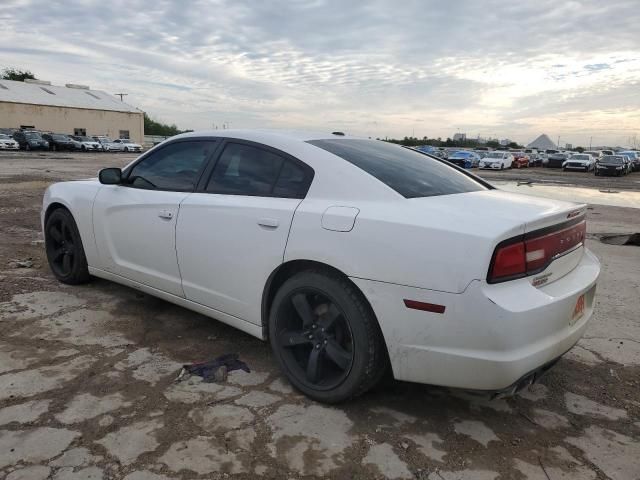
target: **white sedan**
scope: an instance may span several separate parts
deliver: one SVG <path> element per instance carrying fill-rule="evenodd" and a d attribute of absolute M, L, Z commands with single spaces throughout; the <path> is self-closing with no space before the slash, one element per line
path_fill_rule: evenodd
<path fill-rule="evenodd" d="M 117 144 L 120 151 L 129 152 L 141 152 L 143 148 L 140 144 L 135 143 L 128 139 L 115 139 L 112 143 Z"/>
<path fill-rule="evenodd" d="M 271 343 L 276 361 L 295 387 L 317 401 L 340 402 L 371 389 L 390 366 L 395 379 L 467 389 L 511 392 L 533 381 L 581 338 L 593 311 L 595 289 L 600 270 L 597 258 L 584 247 L 586 206 L 504 192 L 440 159 L 385 142 L 331 134 L 238 130 L 180 134 L 158 145 L 124 168 L 104 168 L 97 179 L 52 184 L 44 195 L 42 218 L 48 260 L 55 277 L 67 284 L 88 282 L 92 275 L 121 283 L 225 322 Z"/>
<path fill-rule="evenodd" d="M 564 171 L 571 170 L 579 170 L 583 171 L 588 172 L 593 170 L 595 166 L 595 160 L 590 154 L 582 153 L 575 153 L 570 156 L 562 165 Z"/>
<path fill-rule="evenodd" d="M 10 136 L 9 135 L 0 133 L 0 150 L 19 150 L 19 143 L 17 142 Z"/>
<path fill-rule="evenodd" d="M 479 168 L 484 169 L 497 169 L 502 170 L 506 168 L 511 168 L 512 164 L 514 160 L 514 156 L 510 152 L 502 151 L 494 151 L 489 153 L 481 160 L 479 164 Z"/>

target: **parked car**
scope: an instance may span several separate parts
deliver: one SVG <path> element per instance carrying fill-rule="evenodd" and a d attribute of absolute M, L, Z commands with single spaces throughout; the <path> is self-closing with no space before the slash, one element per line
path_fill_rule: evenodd
<path fill-rule="evenodd" d="M 142 150 L 142 146 L 136 143 L 135 143 L 128 139 L 115 139 L 113 142 L 116 144 L 118 144 L 122 145 L 122 151 L 127 152 L 141 152 Z"/>
<path fill-rule="evenodd" d="M 530 157 L 526 153 L 522 152 L 511 152 L 514 158 L 512 164 L 512 168 L 528 168 L 530 164 Z"/>
<path fill-rule="evenodd" d="M 627 154 L 619 152 L 619 153 L 615 154 L 624 157 L 626 174 L 631 173 L 633 170 L 633 161 L 631 157 Z"/>
<path fill-rule="evenodd" d="M 80 143 L 80 150 L 85 151 L 103 151 L 102 145 L 91 138 L 86 136 L 77 136 L 75 135 L 70 137 Z"/>
<path fill-rule="evenodd" d="M 468 169 L 478 167 L 480 160 L 480 158 L 475 152 L 462 150 L 460 151 L 456 151 L 449 155 L 448 161 L 462 168 L 466 168 Z"/>
<path fill-rule="evenodd" d="M 612 150 L 602 150 L 601 152 L 603 156 L 606 155 L 610 155 L 608 156 L 615 155 L 615 152 Z"/>
<path fill-rule="evenodd" d="M 49 185 L 43 199 L 42 220 L 47 258 L 54 275 L 63 283 L 80 284 L 95 276 L 119 282 L 215 318 L 271 343 L 275 359 L 293 386 L 317 401 L 335 403 L 349 399 L 373 387 L 390 367 L 398 380 L 470 389 L 510 393 L 533 382 L 581 338 L 593 313 L 595 288 L 600 271 L 598 260 L 585 246 L 586 206 L 500 191 L 477 177 L 424 154 L 386 142 L 343 136 L 244 130 L 224 130 L 178 135 L 157 146 L 126 167 L 102 169 L 98 178 Z"/>
<path fill-rule="evenodd" d="M 538 166 L 542 165 L 542 159 L 537 149 L 525 149 L 523 152 L 529 156 L 529 166 Z"/>
<path fill-rule="evenodd" d="M 509 152 L 503 151 L 495 151 L 487 153 L 487 156 L 482 159 L 479 164 L 479 168 L 484 169 L 498 169 L 511 168 L 514 159 L 513 155 Z"/>
<path fill-rule="evenodd" d="M 572 170 L 582 170 L 586 172 L 593 170 L 595 166 L 595 160 L 590 154 L 582 153 L 583 154 L 577 153 L 571 155 L 565 162 L 563 165 L 563 171 Z"/>
<path fill-rule="evenodd" d="M 631 159 L 632 165 L 632 171 L 639 171 L 640 169 L 640 153 L 635 151 L 620 151 L 622 152 L 618 152 L 618 154 L 625 155 Z"/>
<path fill-rule="evenodd" d="M 43 139 L 45 139 L 49 144 L 49 149 L 53 151 L 64 150 L 75 150 L 76 146 L 74 142 L 67 135 L 52 133 L 42 134 Z"/>
<path fill-rule="evenodd" d="M 16 141 L 10 136 L 6 134 L 0 133 L 0 150 L 18 150 L 20 147 L 18 142 Z"/>
<path fill-rule="evenodd" d="M 542 165 L 549 168 L 562 168 L 566 160 L 568 160 L 569 156 L 567 153 L 563 153 L 557 152 L 559 153 L 552 153 L 548 155 L 547 162 Z"/>
<path fill-rule="evenodd" d="M 597 161 L 601 158 L 602 154 L 602 152 L 598 150 L 591 150 L 589 151 L 585 151 L 582 153 L 591 155 L 594 159 L 596 161 Z"/>
<path fill-rule="evenodd" d="M 623 156 L 615 155 L 605 155 L 598 161 L 595 167 L 595 176 L 604 175 L 614 175 L 619 176 L 626 175 L 627 169 L 625 159 Z"/>
<path fill-rule="evenodd" d="M 31 130 L 20 130 L 13 133 L 14 140 L 18 143 L 20 149 L 29 150 L 47 150 L 49 147 L 48 141 L 44 140 L 40 132 Z"/>
<path fill-rule="evenodd" d="M 92 139 L 101 144 L 103 151 L 112 151 L 110 152 L 124 151 L 124 143 L 117 143 L 109 137 L 105 136 L 93 136 Z"/>

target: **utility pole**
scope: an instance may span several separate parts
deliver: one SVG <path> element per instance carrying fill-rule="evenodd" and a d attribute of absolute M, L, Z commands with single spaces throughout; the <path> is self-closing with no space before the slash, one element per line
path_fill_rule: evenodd
<path fill-rule="evenodd" d="M 129 95 L 125 93 L 116 93 L 113 95 L 121 97 L 120 98 L 121 102 L 123 102 L 123 97 Z"/>
<path fill-rule="evenodd" d="M 560 149 L 560 136 L 558 136 L 557 143 L 557 149 Z"/>
<path fill-rule="evenodd" d="M 590 151 L 592 148 L 592 137 L 593 139 L 592 135 L 590 138 L 589 149 Z"/>

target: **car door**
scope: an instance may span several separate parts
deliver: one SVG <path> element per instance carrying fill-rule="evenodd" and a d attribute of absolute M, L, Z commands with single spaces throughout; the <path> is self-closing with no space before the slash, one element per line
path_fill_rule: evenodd
<path fill-rule="evenodd" d="M 124 172 L 122 185 L 104 185 L 95 198 L 93 210 L 93 219 L 96 243 L 102 268 L 107 271 L 175 295 L 184 296 L 176 254 L 175 229 L 180 203 L 194 190 L 208 159 L 212 157 L 217 145 L 215 140 L 182 140 L 170 143 L 146 155 Z"/>
<path fill-rule="evenodd" d="M 277 150 L 255 143 L 227 139 L 221 149 L 217 161 L 212 163 L 197 192 L 188 196 L 181 204 L 176 233 L 176 245 L 184 292 L 187 299 L 256 324 L 261 322 L 261 301 L 266 280 L 274 269 L 281 264 L 294 212 L 306 194 L 313 177 L 313 170 L 305 164 Z"/>

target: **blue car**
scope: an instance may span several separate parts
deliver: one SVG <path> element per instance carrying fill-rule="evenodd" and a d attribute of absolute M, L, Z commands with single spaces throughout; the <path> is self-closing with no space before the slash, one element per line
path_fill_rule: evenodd
<path fill-rule="evenodd" d="M 478 167 L 481 158 L 476 152 L 464 151 L 457 151 L 449 155 L 448 161 L 462 168 L 469 169 L 473 168 Z"/>

